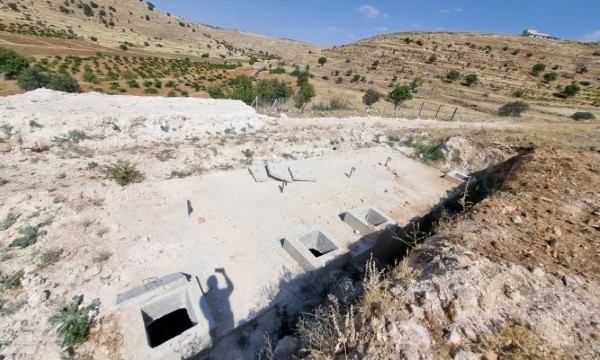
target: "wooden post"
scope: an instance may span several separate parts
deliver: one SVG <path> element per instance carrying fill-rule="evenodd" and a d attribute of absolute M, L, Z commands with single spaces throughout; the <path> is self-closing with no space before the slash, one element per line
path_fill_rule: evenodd
<path fill-rule="evenodd" d="M 417 118 L 420 118 L 421 113 L 424 107 L 424 101 L 421 105 L 421 106 L 418 113 Z"/>
<path fill-rule="evenodd" d="M 450 121 L 454 121 L 455 117 L 456 113 L 457 115 L 458 108 L 456 107 L 450 120 Z"/>
<path fill-rule="evenodd" d="M 435 119 L 437 119 L 437 115 L 438 115 L 440 110 L 442 106 L 443 105 L 439 105 L 435 115 L 434 118 Z"/>

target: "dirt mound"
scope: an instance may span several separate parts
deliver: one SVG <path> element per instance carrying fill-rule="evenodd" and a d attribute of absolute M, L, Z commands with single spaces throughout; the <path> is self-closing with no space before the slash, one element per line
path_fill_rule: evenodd
<path fill-rule="evenodd" d="M 580 153 L 564 150 L 538 149 L 515 163 L 509 176 L 497 195 L 489 198 L 475 206 L 468 216 L 468 220 L 461 224 L 464 230 L 461 243 L 474 250 L 497 260 L 502 259 L 517 263 L 529 268 L 542 267 L 551 272 L 580 275 L 587 279 L 597 281 L 600 276 L 600 254 L 598 253 L 600 220 L 600 153 Z"/>

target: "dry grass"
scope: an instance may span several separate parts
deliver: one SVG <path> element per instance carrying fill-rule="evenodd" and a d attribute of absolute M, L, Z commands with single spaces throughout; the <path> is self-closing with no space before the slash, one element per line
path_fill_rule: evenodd
<path fill-rule="evenodd" d="M 543 340 L 535 328 L 527 324 L 522 319 L 514 318 L 503 324 L 499 325 L 498 331 L 495 335 L 484 340 L 481 345 L 483 352 L 492 351 L 499 355 L 501 359 L 512 360 L 545 360 L 574 359 L 570 354 L 550 349 L 546 341 Z"/>

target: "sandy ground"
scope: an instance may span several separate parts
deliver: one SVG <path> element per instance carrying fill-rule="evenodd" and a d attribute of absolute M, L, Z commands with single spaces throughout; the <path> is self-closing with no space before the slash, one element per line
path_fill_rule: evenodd
<path fill-rule="evenodd" d="M 0 222 L 11 213 L 19 218 L 0 233 L 1 255 L 0 272 L 3 277 L 22 269 L 25 273 L 19 287 L 1 293 L 0 353 L 8 358 L 59 358 L 60 348 L 47 320 L 77 294 L 84 294 L 86 303 L 97 297 L 101 298 L 100 319 L 92 340 L 77 350 L 97 358 L 120 358 L 122 339 L 113 306 L 116 294 L 153 277 L 178 271 L 193 272 L 205 280 L 217 266 L 226 268 L 237 287 L 231 298 L 236 325 L 242 323 L 270 299 L 261 291 L 269 281 L 276 281 L 284 264 L 294 271 L 299 270 L 276 243 L 288 233 L 316 224 L 329 228 L 345 246 L 353 236 L 336 215 L 361 203 L 373 203 L 402 223 L 425 211 L 454 185 L 439 178 L 440 172 L 403 156 L 409 150 L 381 140 L 388 129 L 426 129 L 435 126 L 497 126 L 394 119 L 279 119 L 260 116 L 241 102 L 194 99 L 153 98 L 88 94 L 68 95 L 45 90 L 0 99 L 0 177 L 2 181 Z M 255 184 L 245 168 L 264 161 L 298 162 L 315 169 L 319 177 L 318 183 L 292 183 L 281 193 L 276 182 Z M 106 178 L 99 169 L 118 160 L 131 162 L 144 174 L 143 182 L 123 187 Z M 26 225 L 42 229 L 37 243 L 23 249 L 8 246 Z M 43 259 L 48 250 L 59 250 L 59 258 L 47 265 Z M 354 166 L 358 171 L 350 180 L 343 174 Z M 195 212 L 186 215 L 186 200 L 190 200 Z M 391 156 L 390 167 L 380 165 Z"/>

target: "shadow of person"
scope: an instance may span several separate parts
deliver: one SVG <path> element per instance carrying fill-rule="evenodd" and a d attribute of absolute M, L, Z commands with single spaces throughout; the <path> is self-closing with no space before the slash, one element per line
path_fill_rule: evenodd
<path fill-rule="evenodd" d="M 230 331 L 234 328 L 234 320 L 229 298 L 234 289 L 233 283 L 226 273 L 224 268 L 216 268 L 215 273 L 221 274 L 227 287 L 221 288 L 217 287 L 219 282 L 216 275 L 212 275 L 208 278 L 207 283 L 208 288 L 205 295 L 209 309 L 202 307 L 202 310 L 206 317 L 211 323 L 209 324 L 211 328 L 210 335 L 213 345 L 217 343 L 217 339 L 222 335 Z"/>

